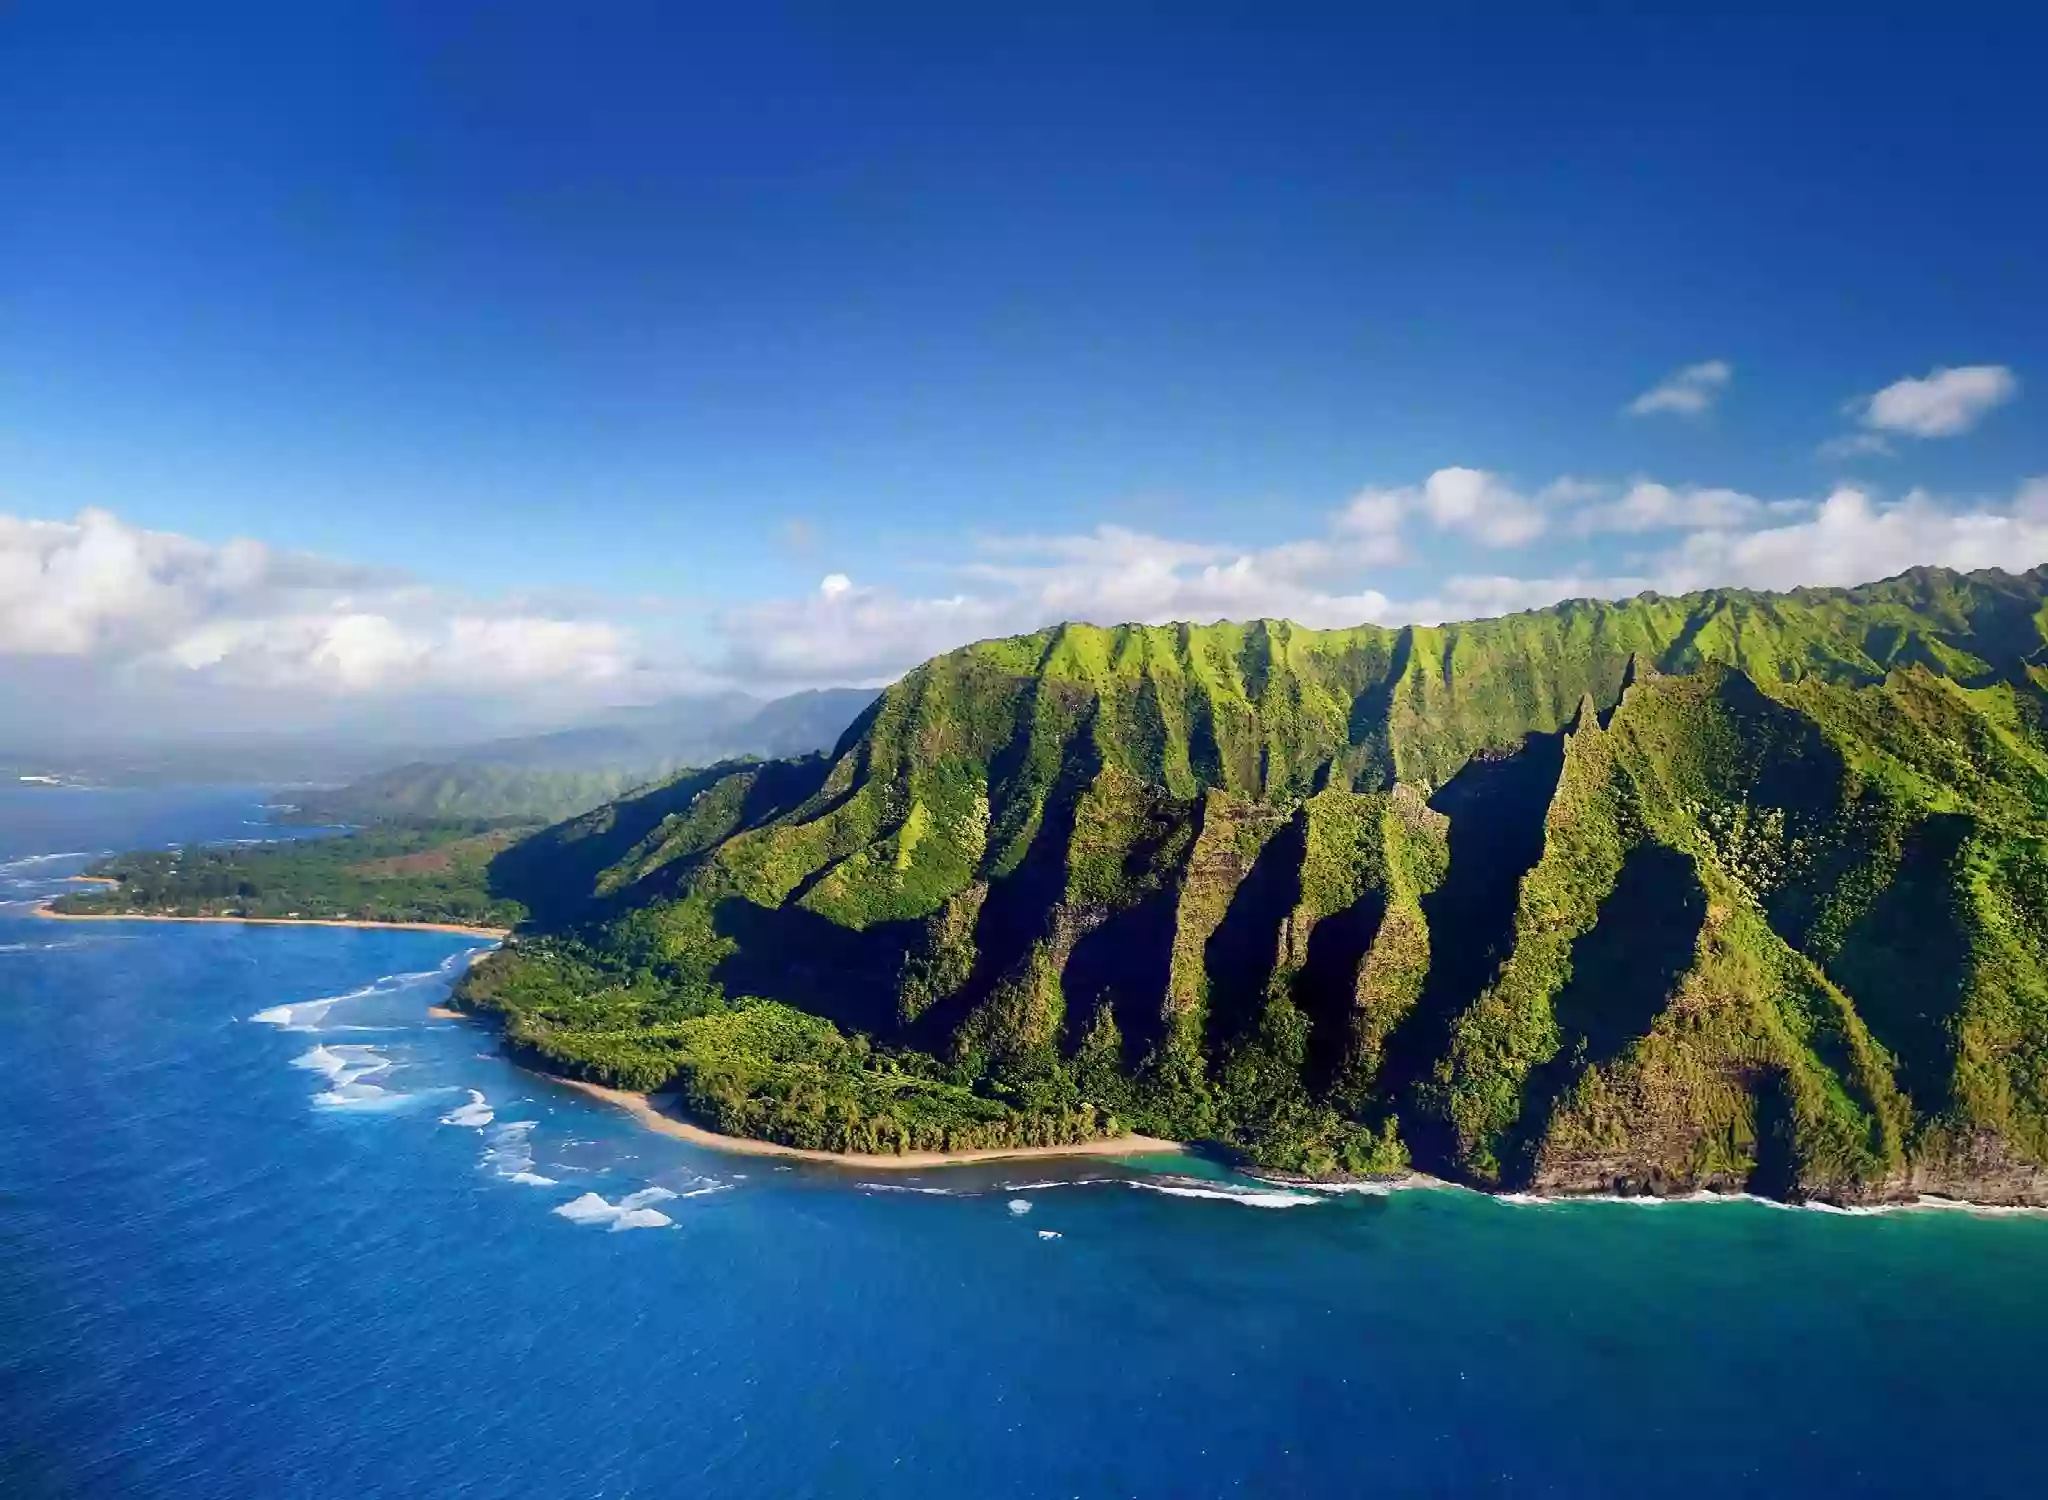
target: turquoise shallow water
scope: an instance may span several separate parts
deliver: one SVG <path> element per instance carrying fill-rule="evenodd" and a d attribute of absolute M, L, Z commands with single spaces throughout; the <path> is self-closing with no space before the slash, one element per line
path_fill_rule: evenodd
<path fill-rule="evenodd" d="M 2048 1220 L 1937 1215 L 1846 1217 L 1749 1204 L 1516 1206 L 1456 1193 L 1305 1195 L 1166 1163 L 961 1169 L 882 1179 L 708 1153 L 640 1131 L 614 1112 L 506 1066 L 478 1029 L 425 1017 L 473 943 L 434 934 L 44 922 L 0 905 L 0 1495 L 185 1496 L 981 1495 L 2039 1493 L 2031 1427 L 2048 1333 Z M 26 902 L 97 849 L 143 840 L 251 836 L 249 794 L 20 794 L 0 792 L 0 901 Z"/>

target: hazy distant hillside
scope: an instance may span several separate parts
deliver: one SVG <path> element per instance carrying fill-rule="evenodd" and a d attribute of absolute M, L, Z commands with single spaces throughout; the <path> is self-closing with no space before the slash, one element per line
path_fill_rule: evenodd
<path fill-rule="evenodd" d="M 499 856 L 493 874 L 571 944 L 533 936 L 474 970 L 465 1003 L 504 1013 L 512 1042 L 555 1067 L 631 1086 L 673 1088 L 718 1127 L 808 1145 L 866 1150 L 1062 1141 L 1123 1128 L 1230 1142 L 1269 1166 L 1321 1172 L 1418 1165 L 1480 1185 L 1565 1190 L 1708 1187 L 1851 1200 L 1937 1192 L 2048 1203 L 2048 568 L 2021 575 L 1922 570 L 1866 588 L 1586 602 L 1474 624 L 1312 631 L 1283 622 L 1104 629 L 1072 624 L 939 656 L 900 680 L 837 755 L 704 771 L 545 831 Z"/>
<path fill-rule="evenodd" d="M 682 768 L 747 757 L 776 758 L 829 749 L 878 694 L 868 689 L 823 689 L 798 693 L 765 703 L 738 693 L 676 700 L 620 712 L 599 723 L 544 734 L 493 741 L 443 759 L 409 763 L 361 779 L 337 790 L 300 797 L 304 816 L 326 821 L 364 822 L 382 819 L 527 818 L 550 821 L 566 818 Z"/>

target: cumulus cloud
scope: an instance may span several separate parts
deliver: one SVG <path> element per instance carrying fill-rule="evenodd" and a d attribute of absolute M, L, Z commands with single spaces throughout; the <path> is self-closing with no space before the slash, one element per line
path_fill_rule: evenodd
<path fill-rule="evenodd" d="M 1699 532 L 1660 562 L 1658 587 L 1669 592 L 1734 585 L 1780 590 L 1803 586 L 1846 586 L 1890 576 L 1917 565 L 1939 565 L 1966 571 L 1994 567 L 2020 572 L 2048 560 L 2048 481 L 2036 480 L 2023 487 L 2010 506 L 1957 506 L 1918 490 L 1887 504 L 1858 488 L 1840 487 L 1827 496 L 1808 520 L 1745 532 Z"/>
<path fill-rule="evenodd" d="M 105 510 L 85 510 L 68 522 L 0 516 L 0 658 L 70 658 L 93 670 L 185 674 L 243 687 L 350 694 L 390 692 L 491 692 L 549 683 L 600 684 L 622 680 L 632 668 L 630 644 L 618 627 L 600 620 L 551 617 L 447 595 L 386 571 L 275 549 L 245 538 L 214 545 L 171 533 L 138 529 Z"/>
<path fill-rule="evenodd" d="M 1491 547 L 1518 547 L 1544 532 L 1548 520 L 1542 507 L 1490 472 L 1460 467 L 1439 469 L 1429 476 L 1422 489 L 1422 507 L 1439 529 L 1459 531 Z"/>
<path fill-rule="evenodd" d="M 1665 413 L 1699 416 L 1709 410 L 1732 379 L 1733 367 L 1726 361 L 1715 359 L 1692 364 L 1676 371 L 1629 403 L 1626 413 L 1637 416 Z"/>
<path fill-rule="evenodd" d="M 1710 529 L 1736 527 L 1752 522 L 1765 511 L 1764 501 L 1732 489 L 1709 487 L 1674 487 L 1650 481 L 1637 481 L 1616 498 L 1580 508 L 1572 519 L 1572 529 L 1582 534 L 1607 531 L 1634 533 L 1673 529 Z"/>
<path fill-rule="evenodd" d="M 1901 379 L 1854 405 L 1863 426 L 1872 431 L 1925 439 L 1955 436 L 1970 431 L 1988 412 L 2010 400 L 2018 391 L 2018 381 L 2010 369 L 1999 364 L 1934 369 L 1926 377 Z"/>

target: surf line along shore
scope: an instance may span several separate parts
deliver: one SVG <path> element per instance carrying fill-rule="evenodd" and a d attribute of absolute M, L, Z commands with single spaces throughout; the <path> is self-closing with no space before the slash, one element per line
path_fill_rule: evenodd
<path fill-rule="evenodd" d="M 509 935 L 509 929 L 454 923 L 412 921 L 386 921 L 370 919 L 215 916 L 190 916 L 169 914 L 104 912 L 84 913 L 55 911 L 46 900 L 34 908 L 35 917 L 59 921 L 122 922 L 126 921 L 273 926 L 305 926 L 384 930 L 427 931 L 473 936 L 501 941 Z"/>
<path fill-rule="evenodd" d="M 845 1153 L 797 1147 L 713 1131 L 683 1118 L 674 1096 L 622 1090 L 518 1064 L 551 1082 L 622 1109 L 642 1127 L 708 1149 L 736 1155 L 776 1157 L 871 1170 L 913 1170 L 998 1161 L 1083 1157 L 1106 1158 L 1187 1154 L 1185 1143 L 1135 1134 L 1062 1145 L 955 1151 L 913 1151 L 896 1154 Z M 427 1009 L 431 1018 L 490 1024 L 466 1012 L 439 1005 Z"/>

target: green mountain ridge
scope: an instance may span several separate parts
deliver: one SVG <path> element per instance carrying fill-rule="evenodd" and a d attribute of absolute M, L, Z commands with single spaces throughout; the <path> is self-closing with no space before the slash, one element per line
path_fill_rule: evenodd
<path fill-rule="evenodd" d="M 695 772 L 545 831 L 499 856 L 493 878 L 536 914 L 535 931 L 472 972 L 461 1001 L 503 1015 L 509 1043 L 548 1067 L 627 1086 L 670 1089 L 718 1128 L 836 1150 L 1050 1143 L 1125 1129 L 1225 1142 L 1265 1167 L 1319 1174 L 1419 1167 L 1487 1187 L 1554 1191 L 1728 1189 L 1855 1202 L 1936 1190 L 1988 1201 L 2048 1201 L 2048 569 L 2020 575 L 1920 569 L 1864 588 L 1589 601 L 1464 625 L 1312 631 L 1281 621 L 1117 628 L 1064 625 L 935 657 L 889 688 L 827 755 Z"/>

